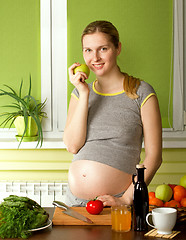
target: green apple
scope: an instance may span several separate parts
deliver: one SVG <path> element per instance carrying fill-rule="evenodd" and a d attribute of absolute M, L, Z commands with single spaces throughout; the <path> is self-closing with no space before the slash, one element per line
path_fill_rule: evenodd
<path fill-rule="evenodd" d="M 87 65 L 85 64 L 81 64 L 81 65 L 75 68 L 74 70 L 74 74 L 78 72 L 82 72 L 86 73 L 87 77 L 89 77 L 90 71 Z"/>
<path fill-rule="evenodd" d="M 180 185 L 186 188 L 186 175 L 185 175 L 181 177 L 180 181 Z"/>
<path fill-rule="evenodd" d="M 160 199 L 161 200 L 166 202 L 170 200 L 172 196 L 173 192 L 171 188 L 171 187 L 166 184 L 164 184 L 157 186 L 157 187 L 155 191 L 155 194 L 156 198 Z"/>

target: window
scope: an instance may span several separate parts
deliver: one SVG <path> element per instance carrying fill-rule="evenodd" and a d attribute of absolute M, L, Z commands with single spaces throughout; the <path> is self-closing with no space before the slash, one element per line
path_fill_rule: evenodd
<path fill-rule="evenodd" d="M 184 36 L 186 33 L 186 23 L 184 29 L 184 24 L 186 13 L 186 7 L 182 0 L 174 0 L 173 4 L 174 10 L 174 31 L 173 35 L 174 39 L 173 56 L 173 122 L 172 129 L 165 130 L 163 133 L 164 147 L 181 148 L 186 148 L 186 133 L 185 129 L 186 121 L 185 111 L 186 105 L 186 80 L 184 79 L 184 75 L 185 68 L 183 67 L 184 57 L 183 51 L 184 53 Z M 185 85 L 185 90 L 184 88 Z"/>
<path fill-rule="evenodd" d="M 64 129 L 66 117 L 67 109 L 67 6 L 66 0 L 57 0 L 53 1 L 47 0 L 40 0 L 41 14 L 40 18 L 41 22 L 41 91 L 42 101 L 46 98 L 48 99 L 47 107 L 48 119 L 45 120 L 44 125 L 44 129 L 45 137 L 54 138 L 62 138 L 62 133 Z"/>
<path fill-rule="evenodd" d="M 183 76 L 183 2 L 181 1 L 176 1 L 178 0 L 174 1 L 174 65 L 173 78 L 174 80 L 173 85 L 174 83 L 173 90 L 173 129 L 176 131 L 184 130 L 184 119 L 183 115 L 184 111 L 184 107 Z"/>
<path fill-rule="evenodd" d="M 47 111 L 48 118 L 43 120 L 43 127 L 44 139 L 43 148 L 63 148 L 65 147 L 62 141 L 62 137 L 66 119 L 67 111 L 67 1 L 65 0 L 40 0 L 40 14 L 41 60 L 41 100 L 44 101 L 47 97 L 47 105 L 45 110 Z M 0 148 L 4 149 L 9 148 L 17 148 L 18 144 L 15 139 L 16 131 L 13 129 L 0 129 Z M 36 144 L 34 143 L 22 143 L 20 148 L 35 148 Z"/>

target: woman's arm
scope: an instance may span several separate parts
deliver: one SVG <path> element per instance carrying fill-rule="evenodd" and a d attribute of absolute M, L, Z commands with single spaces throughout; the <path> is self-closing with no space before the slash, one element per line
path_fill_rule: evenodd
<path fill-rule="evenodd" d="M 73 64 L 69 69 L 69 75 L 71 83 L 78 89 L 79 93 L 79 99 L 77 99 L 73 96 L 71 96 L 66 124 L 64 132 L 63 140 L 66 146 L 68 151 L 74 153 L 74 154 L 78 152 L 80 148 L 84 145 L 86 139 L 87 125 L 88 106 L 89 92 L 88 84 L 85 81 L 86 77 L 87 78 L 85 73 L 79 72 L 75 74 L 73 74 L 73 69 L 80 64 Z"/>
<path fill-rule="evenodd" d="M 141 115 L 142 119 L 144 136 L 145 158 L 143 162 L 144 166 L 146 167 L 145 174 L 145 181 L 147 185 L 149 185 L 156 172 L 160 166 L 162 162 L 162 130 L 161 119 L 158 101 L 156 97 L 157 96 L 151 96 L 143 106 L 141 109 Z M 131 185 L 123 196 L 123 199 L 127 201 L 128 203 L 132 204 L 133 196 L 133 191 L 134 187 L 132 183 Z"/>
<path fill-rule="evenodd" d="M 150 183 L 153 177 L 160 166 L 162 162 L 162 129 L 160 112 L 157 97 L 152 95 L 142 107 L 141 110 L 141 115 L 142 119 L 144 136 L 145 154 L 145 158 L 143 164 L 144 164 L 146 168 L 145 173 L 145 181 L 147 185 Z M 134 187 L 132 182 L 131 184 L 122 197 L 118 199 L 108 195 L 102 196 L 98 198 L 103 201 L 104 205 L 112 206 L 121 203 L 128 204 L 132 204 L 133 200 L 133 191 Z"/>
<path fill-rule="evenodd" d="M 158 102 L 156 96 L 152 96 L 144 105 L 141 110 L 142 121 L 143 125 L 144 136 L 145 156 L 145 158 L 143 164 L 144 164 L 146 168 L 145 181 L 148 186 L 153 177 L 160 166 L 162 162 L 162 129 L 160 112 Z"/>

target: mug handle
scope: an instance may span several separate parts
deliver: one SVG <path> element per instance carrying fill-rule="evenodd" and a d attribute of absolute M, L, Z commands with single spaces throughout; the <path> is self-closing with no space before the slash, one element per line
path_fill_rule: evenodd
<path fill-rule="evenodd" d="M 154 228 L 155 228 L 155 226 L 149 223 L 148 219 L 151 214 L 152 216 L 152 213 L 148 213 L 146 216 L 146 221 L 148 225 Z"/>

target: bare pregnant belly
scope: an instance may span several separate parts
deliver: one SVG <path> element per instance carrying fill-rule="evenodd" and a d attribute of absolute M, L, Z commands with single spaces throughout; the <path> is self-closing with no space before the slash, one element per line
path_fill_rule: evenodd
<path fill-rule="evenodd" d="M 126 190 L 131 183 L 132 179 L 131 175 L 119 170 L 104 164 L 98 162 L 87 160 L 77 160 L 79 161 L 74 161 L 71 165 L 69 170 L 69 174 L 68 178 L 71 191 L 74 195 L 80 198 L 87 199 L 91 199 L 97 196 L 106 194 L 113 195 L 120 193 Z"/>

